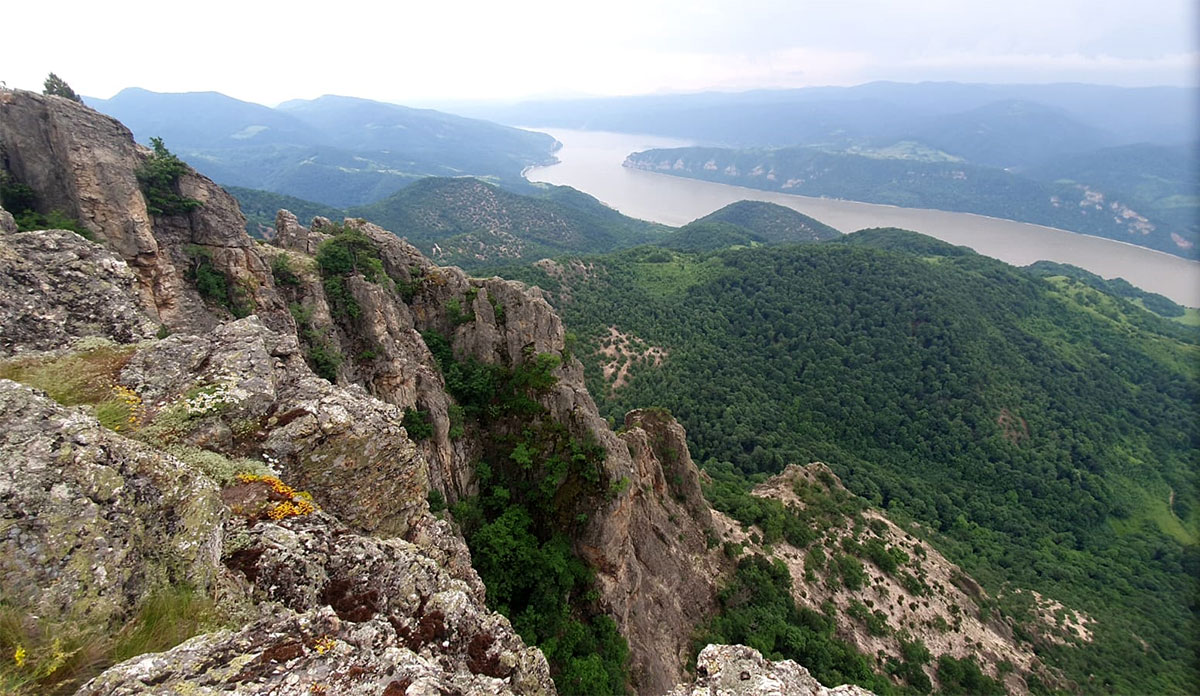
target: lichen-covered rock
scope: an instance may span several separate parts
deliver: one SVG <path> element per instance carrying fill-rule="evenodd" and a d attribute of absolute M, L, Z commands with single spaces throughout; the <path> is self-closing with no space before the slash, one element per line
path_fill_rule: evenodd
<path fill-rule="evenodd" d="M 0 233 L 14 233 L 19 231 L 19 229 L 11 213 L 10 213 L 2 207 L 0 207 Z"/>
<path fill-rule="evenodd" d="M 28 387 L 0 379 L 0 545 L 0 593 L 6 605 L 50 625 L 70 623 L 79 631 L 109 628 L 126 617 L 139 600 L 156 589 L 174 583 L 188 583 L 203 591 L 219 572 L 222 527 L 226 513 L 213 483 L 175 458 L 111 432 L 80 410 L 61 406 Z"/>
<path fill-rule="evenodd" d="M 386 623 L 357 624 L 340 620 L 332 610 L 325 608 L 298 614 L 285 611 L 234 632 L 226 631 L 199 636 L 166 653 L 144 655 L 113 667 L 78 691 L 76 696 L 125 696 L 163 694 L 265 696 L 325 694 L 329 696 L 408 696 L 540 694 L 554 694 L 543 660 L 541 679 L 501 677 L 451 667 L 444 656 L 425 651 L 415 652 L 389 632 Z M 486 649 L 476 648 L 482 662 L 493 659 Z"/>
<path fill-rule="evenodd" d="M 357 529 L 381 535 L 405 535 L 413 519 L 427 512 L 428 469 L 401 425 L 402 413 L 395 407 L 372 398 L 357 387 L 339 388 L 312 374 L 305 363 L 295 336 L 271 331 L 254 316 L 220 326 L 204 335 L 174 335 L 136 353 L 121 373 L 121 383 L 135 390 L 149 406 L 146 428 L 161 430 L 163 438 L 233 456 L 253 456 L 272 462 L 292 486 L 309 491 L 317 501 Z"/>
<path fill-rule="evenodd" d="M 189 169 L 177 182 L 180 195 L 201 202 L 201 207 L 186 215 L 154 216 L 149 213 L 135 173 L 150 151 L 136 144 L 129 130 L 114 119 L 71 100 L 18 90 L 0 91 L 0 148 L 6 173 L 34 190 L 40 213 L 58 211 L 81 222 L 103 244 L 124 259 L 136 275 L 142 303 L 156 320 L 175 330 L 206 330 L 228 315 L 227 310 L 204 303 L 187 275 L 198 254 L 207 254 L 213 267 L 227 279 L 270 327 L 289 328 L 292 320 L 274 290 L 270 270 L 257 251 L 255 243 L 245 234 L 244 219 L 234 199 L 210 180 Z"/>
<path fill-rule="evenodd" d="M 304 694 L 554 694 L 548 664 L 540 651 L 526 646 L 505 618 L 484 608 L 484 588 L 471 568 L 447 564 L 438 550 L 456 543 L 447 523 L 434 521 L 422 536 L 425 544 L 357 535 L 323 511 L 273 521 L 235 514 L 225 525 L 223 561 L 260 612 L 261 618 L 240 629 L 199 636 L 165 653 L 138 657 L 113 667 L 79 690 L 81 696 L 175 693 Z"/>
<path fill-rule="evenodd" d="M 137 302 L 136 278 L 125 262 L 113 253 L 69 231 L 14 232 L 0 236 L 0 338 L 0 356 L 33 350 L 49 350 L 83 337 L 103 337 L 123 344 L 153 337 L 158 327 Z"/>
<path fill-rule="evenodd" d="M 768 661 L 756 650 L 742 645 L 708 645 L 697 658 L 696 681 L 690 686 L 681 685 L 669 692 L 668 696 L 872 696 L 872 692 L 855 685 L 843 685 L 832 688 L 822 686 L 805 668 L 790 660 L 775 662 Z"/>

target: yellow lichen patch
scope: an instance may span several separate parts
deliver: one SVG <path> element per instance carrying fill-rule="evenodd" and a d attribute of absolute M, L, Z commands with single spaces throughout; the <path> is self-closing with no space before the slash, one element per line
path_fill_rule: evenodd
<path fill-rule="evenodd" d="M 272 519 L 277 521 L 290 517 L 308 515 L 315 511 L 315 506 L 311 502 L 302 499 L 295 501 L 287 501 L 277 504 L 268 511 L 268 516 Z"/>
<path fill-rule="evenodd" d="M 261 483 L 269 487 L 274 494 L 287 499 L 282 502 L 276 504 L 267 511 L 267 515 L 270 519 L 278 521 L 289 517 L 302 516 L 313 513 L 318 508 L 312 501 L 312 495 L 304 491 L 297 491 L 276 477 L 251 474 L 239 474 L 236 478 L 241 484 Z"/>

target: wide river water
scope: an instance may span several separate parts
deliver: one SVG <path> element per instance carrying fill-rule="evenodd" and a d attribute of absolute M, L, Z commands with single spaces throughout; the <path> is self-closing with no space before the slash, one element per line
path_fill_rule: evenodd
<path fill-rule="evenodd" d="M 557 164 L 529 169 L 525 176 L 531 181 L 568 185 L 591 195 L 628 216 L 678 226 L 708 214 L 732 202 L 745 199 L 767 201 L 787 206 L 846 232 L 872 227 L 898 227 L 919 232 L 1016 265 L 1027 265 L 1041 259 L 1076 265 L 1106 278 L 1121 277 L 1140 288 L 1159 293 L 1187 306 L 1200 307 L 1200 263 L 1125 243 L 1037 225 L 958 212 L 898 207 L 844 200 L 809 197 L 752 189 L 626 168 L 621 166 L 627 154 L 644 149 L 689 146 L 690 142 L 657 136 L 539 128 L 562 142 Z"/>

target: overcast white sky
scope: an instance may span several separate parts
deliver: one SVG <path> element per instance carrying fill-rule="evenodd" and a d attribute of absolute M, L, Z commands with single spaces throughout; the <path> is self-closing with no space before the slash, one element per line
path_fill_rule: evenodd
<path fill-rule="evenodd" d="M 157 91 L 219 91 L 238 98 L 267 104 L 334 93 L 406 103 L 592 94 L 601 95 L 857 84 L 879 79 L 1002 82 L 1075 81 L 1137 86 L 1197 84 L 1200 71 L 1197 0 L 621 0 L 585 3 L 568 0 L 425 0 L 417 2 L 211 0 L 203 3 L 49 0 L 6 4 L 0 76 L 9 86 L 39 90 L 46 73 L 54 71 L 85 96 L 109 97 L 124 87 L 137 86 Z"/>

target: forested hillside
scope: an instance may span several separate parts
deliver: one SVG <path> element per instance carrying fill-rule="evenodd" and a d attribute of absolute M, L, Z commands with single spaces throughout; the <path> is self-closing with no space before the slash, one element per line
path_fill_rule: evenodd
<path fill-rule="evenodd" d="M 473 178 L 427 178 L 374 204 L 351 209 L 350 214 L 365 218 L 404 237 L 440 263 L 470 268 L 484 264 L 523 259 L 532 260 L 563 253 L 605 252 L 648 242 L 662 236 L 669 228 L 624 216 L 590 196 L 566 186 L 531 187 L 530 195 L 521 195 Z"/>
<path fill-rule="evenodd" d="M 900 206 L 967 212 L 1039 224 L 1115 239 L 1194 259 L 1200 230 L 1184 213 L 1196 210 L 1194 197 L 1182 192 L 1194 190 L 1194 182 L 1187 179 L 1181 162 L 1173 181 L 1148 173 L 1138 178 L 1128 173 L 1099 175 L 1087 168 L 1083 159 L 1062 165 L 1074 178 L 1052 174 L 1053 180 L 1038 180 L 1000 168 L 945 158 L 944 153 L 906 153 L 871 151 L 864 154 L 811 147 L 739 150 L 708 147 L 657 149 L 630 154 L 624 166 L 771 191 L 810 196 L 823 196 Z M 1127 187 L 1131 192 L 1141 186 L 1142 194 L 1125 194 L 1122 185 L 1132 178 L 1141 183 Z M 980 153 L 1005 149 L 1000 142 L 990 149 L 980 145 Z"/>
<path fill-rule="evenodd" d="M 748 484 L 791 463 L 827 462 L 847 486 L 930 540 L 1002 598 L 998 609 L 1024 623 L 1034 610 L 1017 588 L 1033 589 L 1095 618 L 1092 642 L 1077 647 L 1045 642 L 1036 649 L 1086 692 L 1189 692 L 1196 683 L 1196 578 L 1200 571 L 1200 513 L 1195 482 L 1200 465 L 1196 402 L 1200 336 L 1193 330 L 1145 311 L 1134 301 L 1047 268 L 1035 274 L 913 233 L 877 229 L 826 243 L 693 254 L 644 247 L 567 265 L 511 268 L 504 273 L 550 290 L 587 363 L 592 387 L 609 416 L 652 404 L 669 408 L 687 428 L 693 455 L 710 471 Z M 657 348 L 618 352 L 612 369 L 599 369 L 615 328 L 627 345 Z M 718 508 L 737 501 L 709 492 Z M 623 366 L 626 380 L 615 388 L 611 378 Z"/>

